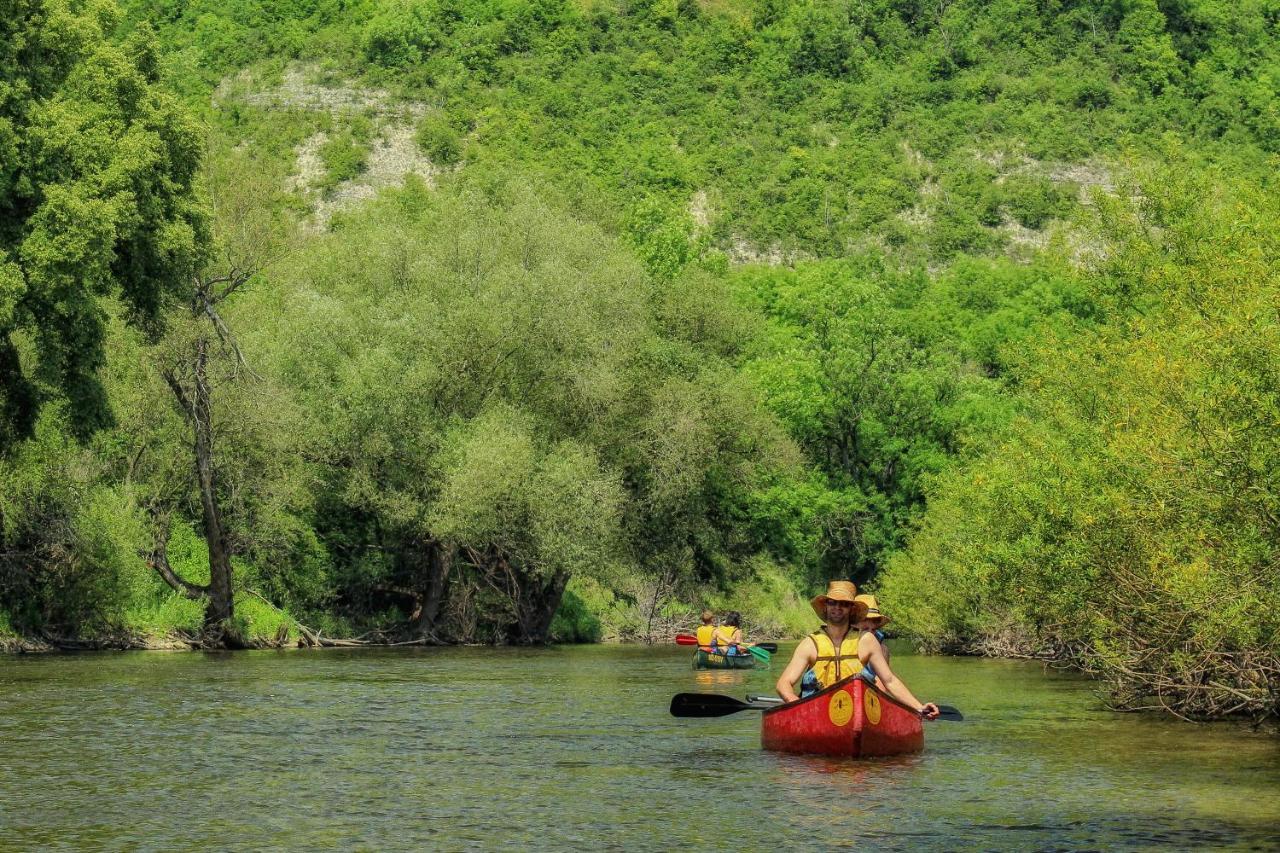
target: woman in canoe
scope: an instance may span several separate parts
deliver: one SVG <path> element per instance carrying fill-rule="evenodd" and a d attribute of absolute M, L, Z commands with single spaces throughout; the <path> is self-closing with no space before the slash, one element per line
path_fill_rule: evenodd
<path fill-rule="evenodd" d="M 882 642 L 884 638 L 883 627 L 888 624 L 889 618 L 881 613 L 874 595 L 865 594 L 856 596 L 853 606 L 854 613 L 852 618 L 859 633 L 857 649 L 858 660 L 864 665 L 858 674 L 880 690 L 912 708 L 917 708 L 926 719 L 935 719 L 939 714 L 938 706 L 931 702 L 921 704 L 901 680 L 894 675 L 889 665 L 889 652 Z"/>
<path fill-rule="evenodd" d="M 730 611 L 724 617 L 721 625 L 713 631 L 713 644 L 718 652 L 731 655 L 746 654 L 745 648 L 749 645 L 744 640 L 740 626 L 741 619 L 739 611 Z"/>

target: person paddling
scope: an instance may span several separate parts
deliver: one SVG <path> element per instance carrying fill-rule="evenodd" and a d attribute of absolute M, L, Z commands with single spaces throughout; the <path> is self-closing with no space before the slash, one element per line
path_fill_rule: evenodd
<path fill-rule="evenodd" d="M 889 695 L 930 719 L 938 715 L 937 706 L 932 703 L 920 703 L 893 673 L 885 659 L 883 649 L 870 631 L 864 632 L 854 629 L 851 620 L 856 598 L 856 586 L 849 580 L 830 581 L 827 592 L 811 600 L 811 606 L 825 624 L 800 642 L 776 685 L 777 693 L 787 702 L 793 702 L 800 698 L 795 691 L 796 682 L 801 682 L 803 695 L 807 695 L 830 686 L 847 677 L 857 674 L 869 665 L 874 677 L 879 677 Z M 864 637 L 869 637 L 865 660 L 860 653 Z"/>
<path fill-rule="evenodd" d="M 825 624 L 812 634 L 801 640 L 776 685 L 777 693 L 788 703 L 800 698 L 795 691 L 797 681 L 801 682 L 801 695 L 809 695 L 855 673 L 857 669 L 857 634 L 850 635 L 850 617 L 856 593 L 856 586 L 851 581 L 837 580 L 830 582 L 827 592 L 811 600 L 811 606 Z"/>

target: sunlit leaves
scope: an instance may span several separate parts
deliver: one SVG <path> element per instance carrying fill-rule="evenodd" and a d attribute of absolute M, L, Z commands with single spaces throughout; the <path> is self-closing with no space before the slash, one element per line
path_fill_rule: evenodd
<path fill-rule="evenodd" d="M 345 563 L 348 541 L 368 541 L 388 555 L 416 540 L 452 542 L 482 572 L 506 567 L 533 587 L 572 574 L 617 580 L 620 565 L 634 576 L 654 565 L 680 575 L 693 571 L 692 559 L 716 560 L 761 547 L 726 517 L 752 486 L 758 468 L 794 466 L 795 454 L 746 383 L 720 359 L 744 344 L 733 332 L 746 324 L 715 279 L 692 273 L 678 285 L 656 284 L 618 244 L 542 202 L 532 187 L 511 184 L 488 198 L 472 186 L 430 194 L 418 186 L 393 194 L 342 225 L 242 307 L 260 321 L 248 339 L 314 414 L 298 435 L 322 485 L 319 529 Z M 373 572 L 385 582 L 401 569 L 389 558 Z M 362 583 L 377 560 L 361 557 Z"/>
<path fill-rule="evenodd" d="M 143 28 L 123 47 L 108 40 L 117 18 L 112 3 L 26 3 L 6 23 L 5 40 L 11 54 L 0 79 L 0 148 L 8 154 L 0 191 L 0 253 L 11 280 L 16 269 L 24 280 L 21 292 L 8 281 L 0 288 L 0 337 L 6 350 L 13 335 L 27 333 L 34 345 L 28 368 L 4 364 L 4 383 L 18 389 L 39 382 L 45 395 L 69 401 L 70 426 L 82 438 L 109 421 L 108 408 L 96 372 L 102 361 L 103 322 L 96 298 L 118 292 L 139 322 L 154 325 L 165 298 L 184 286 L 197 265 L 207 239 L 203 213 L 193 194 L 200 142 L 192 124 L 156 83 L 153 37 Z M 13 409 L 10 399 L 1 435 L 25 433 L 33 418 Z M 38 404 L 28 393 L 26 406 Z"/>
<path fill-rule="evenodd" d="M 1182 171 L 1148 175 L 1138 205 L 1105 211 L 1106 258 L 1095 272 L 1098 301 L 1111 307 L 1109 324 L 1046 336 L 1018 372 L 1029 390 L 1028 417 L 1016 423 L 1007 440 L 981 461 L 943 480 L 909 552 L 891 566 L 885 593 L 901 602 L 907 622 L 939 640 L 986 642 L 993 636 L 1055 648 L 1106 678 L 1116 702 L 1126 706 L 1160 705 L 1181 714 L 1211 716 L 1234 710 L 1275 713 L 1274 701 L 1260 686 L 1280 658 L 1280 588 L 1276 587 L 1280 437 L 1280 313 L 1280 258 L 1273 232 L 1274 198 Z"/>

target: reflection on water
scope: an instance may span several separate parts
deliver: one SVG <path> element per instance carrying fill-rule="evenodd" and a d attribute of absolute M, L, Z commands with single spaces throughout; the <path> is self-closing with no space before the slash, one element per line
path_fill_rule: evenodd
<path fill-rule="evenodd" d="M 746 674 L 755 670 L 693 670 L 692 682 L 695 686 L 688 692 L 727 692 L 747 683 Z M 758 680 L 752 679 L 753 684 Z"/>
<path fill-rule="evenodd" d="M 876 846 L 881 849 L 1160 849 L 1204 847 L 1270 850 L 1280 844 L 1280 750 L 1275 739 L 1233 726 L 1201 726 L 1102 711 L 1083 681 L 1019 662 L 895 656 L 895 666 L 919 696 L 961 707 L 965 722 L 932 722 L 923 754 L 862 762 L 761 752 L 757 711 L 704 720 L 674 719 L 666 711 L 675 692 L 771 693 L 779 669 L 692 671 L 686 648 L 614 647 L 545 649 L 420 649 L 200 654 L 139 653 L 0 659 L 0 849 L 335 849 L 488 849 L 503 843 L 541 849 L 663 850 L 702 844 L 750 849 Z"/>

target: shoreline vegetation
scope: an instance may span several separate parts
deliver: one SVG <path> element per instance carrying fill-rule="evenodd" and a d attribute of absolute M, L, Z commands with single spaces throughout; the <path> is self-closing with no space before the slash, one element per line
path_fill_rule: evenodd
<path fill-rule="evenodd" d="M 704 607 L 748 613 L 750 636 L 799 637 L 813 628 L 807 593 L 840 576 L 881 597 L 899 629 L 928 651 L 1046 657 L 1092 675 L 1109 706 L 1196 719 L 1280 717 L 1280 193 L 1280 19 L 1263 3 L 1134 0 L 1125 4 L 722 0 L 304 0 L 283 6 L 251 0 L 29 0 L 3 25 L 0 106 L 0 639 L 2 649 L 136 640 L 230 649 L 345 638 L 500 645 L 663 638 Z"/>

